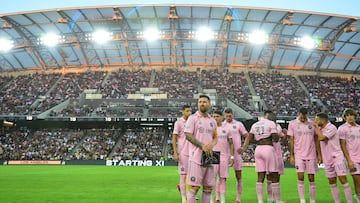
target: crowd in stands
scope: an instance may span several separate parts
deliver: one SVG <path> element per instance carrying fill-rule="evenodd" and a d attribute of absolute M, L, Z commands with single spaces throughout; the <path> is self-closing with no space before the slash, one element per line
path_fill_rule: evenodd
<path fill-rule="evenodd" d="M 1 78 L 2 86 L 0 93 L 0 115 L 23 115 L 36 114 L 37 112 L 41 112 L 42 109 L 38 109 L 36 105 L 33 105 L 37 99 L 40 99 L 46 95 L 50 89 L 61 76 L 58 74 L 42 74 L 34 73 L 36 74 L 22 75 L 15 77 Z"/>
<path fill-rule="evenodd" d="M 8 132 L 4 135 L 0 137 L 1 143 L 0 145 L 3 151 L 0 157 L 6 160 L 10 159 L 13 160 L 63 160 L 75 147 L 79 142 L 83 135 L 83 131 L 73 130 L 68 130 L 58 129 L 54 130 L 48 129 L 32 132 L 26 129 L 24 130 L 17 130 Z"/>
<path fill-rule="evenodd" d="M 345 108 L 352 108 L 358 111 L 360 110 L 359 104 L 360 96 L 360 85 L 355 77 L 351 77 L 350 79 L 346 79 L 338 77 L 334 77 L 308 76 L 300 76 L 301 79 L 306 87 L 309 91 L 311 97 L 315 99 L 320 99 L 327 108 L 328 113 L 332 116 L 341 116 L 341 115 Z"/>
<path fill-rule="evenodd" d="M 74 151 L 69 158 L 71 160 L 75 159 L 78 160 L 104 160 L 109 157 L 110 153 L 115 146 L 115 145 L 118 140 L 119 136 L 119 131 L 114 129 L 92 129 L 85 132 L 86 136 L 79 145 Z"/>
<path fill-rule="evenodd" d="M 27 140 L 28 136 L 32 133 L 29 130 L 25 129 L 18 129 L 10 131 L 5 131 L 0 134 L 0 159 L 4 160 L 17 159 L 19 158 L 17 157 L 21 157 L 20 149 L 19 149 L 22 143 Z"/>
<path fill-rule="evenodd" d="M 143 117 L 144 111 L 144 109 L 142 108 L 133 108 L 123 109 L 119 109 L 113 108 L 115 109 L 109 108 L 104 108 L 100 109 L 96 109 L 98 110 L 96 112 L 98 116 L 102 116 L 106 115 L 107 117 L 111 116 L 118 117 L 125 117 L 138 118 Z"/>
<path fill-rule="evenodd" d="M 6 89 L 6 85 L 12 80 L 15 78 L 12 76 L 8 77 L 10 76 L 6 76 L 0 75 L 0 91 L 2 91 Z"/>
<path fill-rule="evenodd" d="M 180 108 L 166 108 L 164 109 L 149 109 L 148 113 L 148 117 L 156 118 L 157 117 L 179 117 L 180 115 Z"/>
<path fill-rule="evenodd" d="M 252 112 L 249 102 L 249 99 L 251 99 L 251 95 L 249 87 L 247 81 L 243 72 L 239 73 L 229 73 L 226 71 L 208 70 L 210 71 L 201 71 L 201 84 L 203 89 L 216 89 L 218 97 L 223 98 L 228 98 L 236 104 L 245 110 Z"/>
<path fill-rule="evenodd" d="M 157 109 L 151 107 L 181 107 L 185 101 L 178 99 L 192 99 L 194 95 L 206 89 L 215 89 L 218 97 L 228 99 L 255 116 L 264 110 L 270 109 L 283 116 L 295 116 L 297 109 L 301 106 L 307 107 L 311 115 L 325 110 L 332 116 L 340 116 L 344 108 L 351 107 L 359 111 L 360 86 L 355 77 L 350 78 L 328 77 L 314 75 L 308 76 L 298 76 L 299 80 L 294 76 L 284 75 L 277 71 L 267 72 L 230 73 L 226 70 L 216 70 L 212 69 L 199 71 L 191 71 L 167 68 L 161 71 L 137 70 L 121 70 L 109 72 L 89 71 L 80 73 L 56 74 L 41 74 L 37 73 L 17 76 L 0 76 L 1 87 L 0 96 L 0 115 L 36 115 L 42 113 L 63 102 L 70 99 L 70 104 L 60 110 L 51 111 L 50 116 L 121 116 L 140 117 L 148 115 L 153 117 L 164 116 L 175 116 L 178 112 L 170 112 Z M 113 99 L 127 99 L 128 95 L 136 93 L 143 87 L 150 88 L 158 88 L 161 93 L 167 94 L 167 103 L 153 102 L 149 107 L 143 102 L 138 108 L 149 108 L 149 113 L 137 109 L 111 108 L 110 104 L 92 106 L 79 101 L 83 91 L 92 89 L 102 96 L 102 100 Z M 250 100 L 257 95 L 264 101 L 265 106 L 260 106 L 258 110 Z M 255 95 L 251 93 L 247 78 L 248 73 Z"/>
<path fill-rule="evenodd" d="M 51 111 L 51 116 L 67 117 L 67 116 L 71 117 L 80 116 L 91 116 L 94 110 L 95 109 L 91 106 L 87 105 L 79 105 L 77 100 L 76 99 L 72 99 L 68 105 L 63 109 L 59 112 L 53 111 Z"/>
<path fill-rule="evenodd" d="M 165 130 L 162 128 L 143 128 L 129 129 L 123 133 L 121 129 L 81 129 L 83 130 L 61 129 L 47 129 L 37 130 L 33 132 L 27 129 L 18 130 L 12 130 L 0 135 L 0 160 L 103 160 L 111 158 L 118 159 L 151 160 L 157 160 L 162 159 L 164 151 Z"/>
<path fill-rule="evenodd" d="M 166 70 L 156 72 L 155 79 L 153 85 L 154 88 L 159 88 L 159 90 L 168 94 L 168 98 L 193 98 L 193 95 L 199 93 L 199 77 L 198 72 L 182 71 L 177 70 L 173 69 L 164 69 Z"/>
<path fill-rule="evenodd" d="M 46 99 L 42 102 L 40 106 L 43 111 L 47 110 L 62 102 L 66 101 L 68 99 L 77 99 L 80 95 L 82 93 L 86 90 L 94 89 L 98 90 L 103 81 L 107 73 L 106 72 L 88 71 L 89 72 L 77 73 L 69 73 L 64 75 L 59 82 L 54 88 L 46 97 Z"/>
<path fill-rule="evenodd" d="M 151 73 L 150 71 L 136 70 L 132 71 L 124 70 L 120 70 L 115 72 L 111 72 L 109 77 L 105 82 L 105 83 L 101 85 L 100 89 L 103 96 L 103 98 L 108 99 L 110 98 L 121 99 L 127 98 L 128 93 L 129 94 L 133 94 L 141 88 L 145 87 L 149 87 L 149 85 Z"/>
<path fill-rule="evenodd" d="M 113 156 L 112 154 L 113 159 L 121 160 L 159 160 L 163 158 L 163 154 L 165 131 L 163 128 L 140 128 L 136 129 L 128 129 L 121 138 L 119 145 L 115 149 Z"/>
<path fill-rule="evenodd" d="M 274 71 L 272 72 L 264 73 L 248 72 L 257 95 L 261 97 L 264 101 L 266 105 L 266 109 L 270 109 L 274 111 L 277 115 L 292 116 L 296 116 L 297 110 L 301 107 L 307 107 L 310 113 L 313 112 L 321 112 L 321 108 L 311 102 L 310 96 L 306 94 L 305 90 L 300 86 L 295 77 L 287 75 L 282 75 L 280 72 Z"/>

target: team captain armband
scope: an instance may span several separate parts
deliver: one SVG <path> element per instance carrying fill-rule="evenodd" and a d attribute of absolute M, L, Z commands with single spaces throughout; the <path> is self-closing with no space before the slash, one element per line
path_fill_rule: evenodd
<path fill-rule="evenodd" d="M 203 150 L 202 152 L 201 165 L 204 166 L 208 166 L 212 164 L 219 164 L 220 162 L 220 151 L 213 151 L 212 156 L 207 156 Z"/>

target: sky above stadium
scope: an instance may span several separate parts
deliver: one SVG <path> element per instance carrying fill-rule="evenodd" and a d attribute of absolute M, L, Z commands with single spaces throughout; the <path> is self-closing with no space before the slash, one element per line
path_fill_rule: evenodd
<path fill-rule="evenodd" d="M 0 7 L 0 14 L 6 14 L 27 11 L 61 8 L 82 7 L 90 6 L 109 5 L 118 5 L 141 4 L 150 4 L 154 5 L 161 4 L 188 4 L 209 5 L 210 1 L 213 5 L 234 6 L 240 6 L 282 9 L 287 9 L 303 11 L 311 11 L 332 14 L 336 14 L 359 17 L 360 5 L 359 0 L 308 0 L 304 1 L 298 0 L 236 0 L 195 0 L 141 0 L 132 1 L 118 0 L 60 0 L 56 1 L 52 0 L 12 0 L 10 1 L 4 1 Z"/>

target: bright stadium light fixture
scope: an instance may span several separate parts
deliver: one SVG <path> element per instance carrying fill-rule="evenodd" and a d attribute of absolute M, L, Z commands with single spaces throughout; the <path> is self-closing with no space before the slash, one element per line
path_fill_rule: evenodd
<path fill-rule="evenodd" d="M 154 28 L 151 28 L 149 29 L 145 31 L 144 30 L 143 37 L 144 39 L 150 42 L 153 41 L 155 41 L 159 39 L 160 37 L 160 32 L 159 30 Z"/>
<path fill-rule="evenodd" d="M 196 33 L 196 39 L 200 41 L 206 41 L 214 39 L 214 32 L 213 32 L 208 28 L 202 27 L 204 28 L 200 28 Z"/>
<path fill-rule="evenodd" d="M 263 44 L 267 42 L 269 37 L 265 32 L 261 31 L 255 31 L 249 34 L 249 41 L 250 43 L 259 44 Z"/>
<path fill-rule="evenodd" d="M 39 39 L 40 43 L 40 44 L 45 45 L 51 47 L 52 47 L 58 44 L 59 42 L 60 36 L 56 34 L 52 33 L 49 33 L 41 35 Z"/>
<path fill-rule="evenodd" d="M 316 42 L 317 44 L 316 40 L 308 36 L 304 36 L 306 37 L 302 37 L 300 41 L 300 45 L 303 47 L 307 49 L 312 49 L 316 47 Z"/>
<path fill-rule="evenodd" d="M 95 32 L 92 35 L 92 40 L 96 42 L 96 43 L 103 44 L 111 40 L 112 38 L 112 34 L 113 33 L 109 32 L 103 30 L 99 30 Z"/>
<path fill-rule="evenodd" d="M 4 39 L 0 39 L 0 51 L 4 51 L 4 52 L 8 51 L 14 47 L 14 42 L 11 40 Z"/>

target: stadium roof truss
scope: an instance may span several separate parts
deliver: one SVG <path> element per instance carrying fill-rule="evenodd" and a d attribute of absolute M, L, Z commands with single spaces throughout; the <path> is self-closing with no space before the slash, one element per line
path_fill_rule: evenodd
<path fill-rule="evenodd" d="M 11 41 L 13 47 L 9 51 L 0 51 L 0 71 L 28 70 L 30 69 L 39 70 L 58 69 L 76 67 L 112 67 L 127 66 L 131 67 L 154 66 L 181 67 L 185 66 L 214 67 L 253 67 L 294 69 L 326 71 L 348 71 L 356 73 L 360 73 L 360 28 L 359 17 L 344 16 L 310 12 L 244 7 L 234 7 L 194 5 L 131 5 L 127 6 L 112 6 L 57 9 L 0 15 L 0 39 L 6 39 Z M 101 29 L 111 33 L 111 40 L 103 44 L 96 43 L 90 39 L 91 33 Z M 40 43 L 41 36 L 51 32 L 61 36 L 61 41 L 55 46 L 49 47 Z M 259 30 L 267 34 L 267 38 L 265 44 L 254 44 L 249 41 L 249 34 Z M 195 38 L 196 32 L 202 27 L 206 27 L 211 30 L 213 35 L 209 41 L 200 41 Z M 160 39 L 153 41 L 144 40 L 144 31 L 150 28 L 159 29 Z M 298 45 L 304 35 L 314 40 L 316 46 L 308 49 Z"/>

